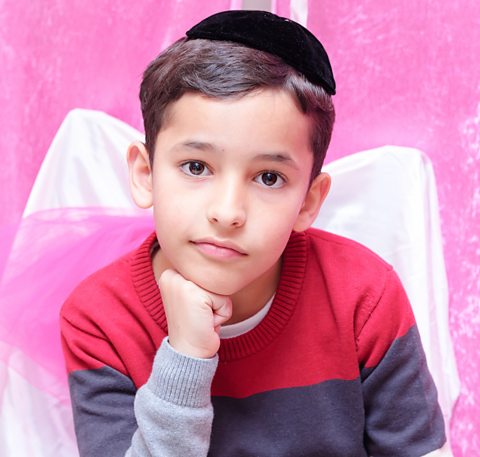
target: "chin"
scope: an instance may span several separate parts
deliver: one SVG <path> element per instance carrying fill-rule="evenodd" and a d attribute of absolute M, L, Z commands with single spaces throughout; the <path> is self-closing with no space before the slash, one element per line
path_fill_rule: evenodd
<path fill-rule="evenodd" d="M 231 281 L 226 281 L 222 278 L 221 280 L 216 279 L 201 277 L 203 278 L 195 278 L 189 279 L 200 287 L 208 291 L 217 295 L 230 296 L 236 293 L 240 290 L 246 286 L 242 283 L 234 283 Z"/>

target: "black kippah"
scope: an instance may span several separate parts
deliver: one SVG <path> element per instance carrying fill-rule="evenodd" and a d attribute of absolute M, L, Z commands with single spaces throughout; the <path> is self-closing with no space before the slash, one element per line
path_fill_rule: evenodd
<path fill-rule="evenodd" d="M 328 94 L 334 95 L 336 90 L 334 77 L 328 56 L 322 44 L 312 33 L 298 23 L 265 11 L 236 10 L 217 13 L 205 19 L 190 29 L 186 34 L 189 39 L 204 39 L 236 42 L 252 48 L 270 53 L 279 57 L 306 77 L 310 82 L 322 86 Z"/>

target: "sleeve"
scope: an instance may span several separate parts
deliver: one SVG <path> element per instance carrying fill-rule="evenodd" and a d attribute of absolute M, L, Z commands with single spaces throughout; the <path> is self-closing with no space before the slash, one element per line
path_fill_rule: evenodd
<path fill-rule="evenodd" d="M 425 356 L 416 324 L 407 296 L 396 274 L 391 269 L 387 274 L 383 290 L 379 298 L 373 301 L 357 336 L 357 346 L 360 363 L 365 412 L 365 445 L 371 457 L 385 457 L 394 455 L 398 457 L 419 457 L 441 448 L 445 442 L 445 434 L 443 418 L 438 402 L 436 389 L 428 369 Z"/>
<path fill-rule="evenodd" d="M 132 445 L 125 456 L 130 457 L 153 456 L 172 457 L 176 456 L 195 457 L 202 457 L 208 454 L 213 416 L 211 400 L 211 384 L 218 362 L 218 355 L 211 359 L 199 359 L 185 356 L 175 351 L 165 338 L 155 358 L 152 373 L 147 383 L 139 389 L 135 401 L 135 414 L 138 424 L 138 428 L 133 437 Z"/>
<path fill-rule="evenodd" d="M 218 362 L 217 357 L 209 360 L 186 357 L 174 351 L 165 338 L 156 354 L 149 380 L 138 391 L 132 380 L 126 375 L 118 357 L 108 341 L 89 328 L 84 330 L 63 315 L 61 315 L 62 344 L 69 373 L 69 384 L 77 443 L 81 457 L 115 457 L 172 456 L 199 457 L 206 456 L 208 452 L 213 413 L 210 397 L 211 384 Z"/>

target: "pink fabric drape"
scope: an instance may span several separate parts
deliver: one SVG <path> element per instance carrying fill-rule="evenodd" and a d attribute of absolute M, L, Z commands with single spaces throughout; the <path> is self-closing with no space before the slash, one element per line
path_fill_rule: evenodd
<path fill-rule="evenodd" d="M 61 305 L 79 282 L 103 266 L 137 247 L 153 230 L 153 221 L 151 215 L 133 211 L 96 208 L 67 208 L 40 211 L 25 218 L 20 225 L 12 247 L 8 266 L 0 282 L 0 362 L 6 363 L 35 387 L 61 399 L 66 389 L 66 371 L 62 363 L 63 357 L 59 343 L 60 329 L 58 320 L 54 317 L 59 314 Z M 13 357 L 17 348 L 29 359 L 50 373 L 50 378 L 42 378 L 29 370 L 29 366 L 24 364 L 23 360 Z M 0 230 L 0 237 L 6 233 Z"/>

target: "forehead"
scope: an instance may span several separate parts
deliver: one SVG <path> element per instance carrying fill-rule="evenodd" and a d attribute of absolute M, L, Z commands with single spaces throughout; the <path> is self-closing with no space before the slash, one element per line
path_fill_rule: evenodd
<path fill-rule="evenodd" d="M 157 137 L 157 147 L 175 146 L 186 143 L 209 144 L 221 151 L 236 150 L 245 153 L 256 153 L 276 150 L 285 151 L 298 156 L 300 160 L 313 160 L 310 141 L 312 125 L 312 120 L 299 109 L 295 100 L 287 91 L 266 89 L 260 91 L 252 92 L 240 97 L 223 99 L 207 97 L 198 93 L 187 93 L 170 105 L 164 124 Z"/>

